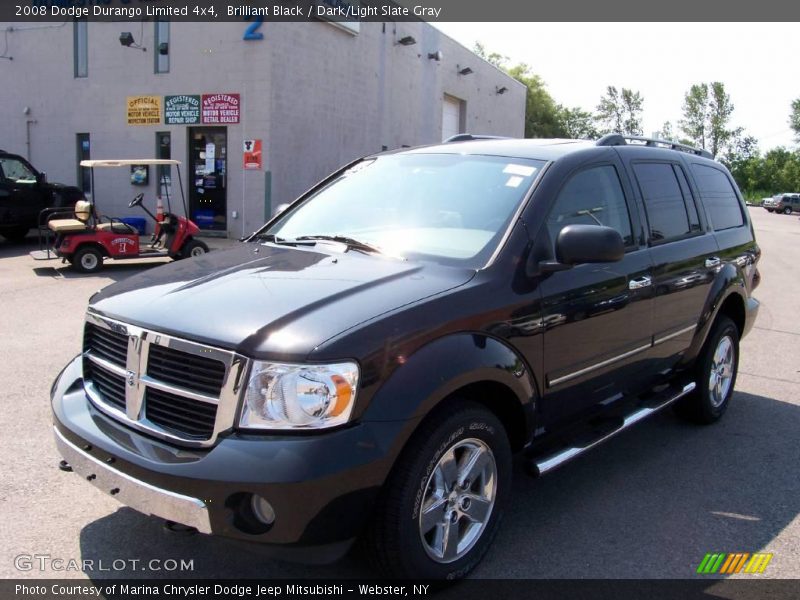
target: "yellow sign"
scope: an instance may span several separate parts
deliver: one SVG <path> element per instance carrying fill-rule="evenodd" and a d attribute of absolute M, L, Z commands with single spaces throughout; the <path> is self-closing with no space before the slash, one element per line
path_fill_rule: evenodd
<path fill-rule="evenodd" d="M 129 96 L 127 99 L 127 125 L 157 125 L 161 123 L 161 96 Z"/>

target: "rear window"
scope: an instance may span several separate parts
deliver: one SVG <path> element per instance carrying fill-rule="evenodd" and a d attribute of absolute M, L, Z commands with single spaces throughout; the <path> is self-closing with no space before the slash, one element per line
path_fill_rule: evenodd
<path fill-rule="evenodd" d="M 716 168 L 694 163 L 692 169 L 702 198 L 707 210 L 712 225 L 715 230 L 722 230 L 737 227 L 744 224 L 744 218 L 740 202 L 730 181 L 724 172 Z"/>

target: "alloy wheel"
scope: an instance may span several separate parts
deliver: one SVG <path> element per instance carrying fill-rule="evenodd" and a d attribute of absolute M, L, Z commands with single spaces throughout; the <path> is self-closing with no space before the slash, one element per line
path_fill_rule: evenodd
<path fill-rule="evenodd" d="M 494 456 L 489 446 L 479 439 L 469 438 L 459 442 L 447 450 L 438 461 L 427 481 L 418 522 L 420 536 L 425 550 L 429 557 L 440 563 L 450 563 L 464 556 L 475 544 L 486 529 L 495 503 L 497 486 L 497 468 Z"/>

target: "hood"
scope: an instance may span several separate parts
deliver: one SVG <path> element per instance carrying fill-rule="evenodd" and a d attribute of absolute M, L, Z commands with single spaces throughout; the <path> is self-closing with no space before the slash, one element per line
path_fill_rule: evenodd
<path fill-rule="evenodd" d="M 244 243 L 233 248 L 151 269 L 109 286 L 92 297 L 90 309 L 109 317 L 173 335 L 231 349 L 251 357 L 281 360 L 301 360 L 324 341 L 365 321 L 404 305 L 464 284 L 474 276 L 475 271 L 351 252 L 328 251 L 328 244 L 300 248 L 268 244 Z"/>

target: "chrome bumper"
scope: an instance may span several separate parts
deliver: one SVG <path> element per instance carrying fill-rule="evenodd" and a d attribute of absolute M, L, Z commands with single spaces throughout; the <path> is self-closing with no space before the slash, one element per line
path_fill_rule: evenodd
<path fill-rule="evenodd" d="M 204 533 L 211 533 L 209 514 L 205 503 L 199 499 L 179 494 L 150 485 L 125 474 L 103 463 L 79 449 L 54 428 L 55 438 L 58 451 L 75 472 L 100 489 L 125 505 L 145 514 L 152 515 L 193 527 Z"/>

